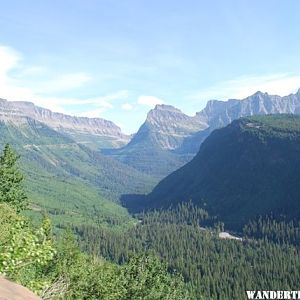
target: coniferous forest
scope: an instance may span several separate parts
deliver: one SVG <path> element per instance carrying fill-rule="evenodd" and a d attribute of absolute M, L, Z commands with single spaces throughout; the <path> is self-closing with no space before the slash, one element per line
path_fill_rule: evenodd
<path fill-rule="evenodd" d="M 189 294 L 189 299 L 245 299 L 245 290 L 267 290 L 271 288 L 278 290 L 294 290 L 300 282 L 300 260 L 299 239 L 299 224 L 276 221 L 271 218 L 260 219 L 245 226 L 243 240 L 221 240 L 218 235 L 223 226 L 220 222 L 204 228 L 202 224 L 213 224 L 214 220 L 208 220 L 208 215 L 201 209 L 196 208 L 191 204 L 187 204 L 165 211 L 157 211 L 137 216 L 138 222 L 134 228 L 122 233 L 115 233 L 102 228 L 102 230 L 87 226 L 75 227 L 75 231 L 78 235 L 83 249 L 89 253 L 95 253 L 119 264 L 127 262 L 132 255 L 149 251 L 155 253 L 167 263 L 169 270 L 176 270 L 183 275 Z"/>

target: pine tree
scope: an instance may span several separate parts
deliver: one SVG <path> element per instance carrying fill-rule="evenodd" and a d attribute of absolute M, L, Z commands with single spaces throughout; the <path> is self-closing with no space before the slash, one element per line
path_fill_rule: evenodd
<path fill-rule="evenodd" d="M 9 144 L 6 144 L 3 153 L 0 157 L 0 203 L 4 202 L 9 204 L 15 208 L 17 213 L 26 208 L 27 204 L 27 197 L 23 187 L 23 183 L 24 177 L 20 171 L 16 163 L 21 156 L 17 155 Z"/>

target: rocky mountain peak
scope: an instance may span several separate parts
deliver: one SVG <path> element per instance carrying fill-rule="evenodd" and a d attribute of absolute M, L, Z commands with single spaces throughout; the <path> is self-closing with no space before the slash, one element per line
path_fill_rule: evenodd
<path fill-rule="evenodd" d="M 192 117 L 185 114 L 180 110 L 170 105 L 160 104 L 162 105 L 158 105 L 148 113 L 145 123 L 141 126 L 139 130 L 129 145 L 135 144 L 141 141 L 145 142 L 146 140 L 150 139 L 149 143 L 150 142 L 158 146 L 162 149 L 172 150 L 177 148 L 182 142 L 184 138 L 204 128 L 205 126 L 200 120 L 195 117 Z"/>
<path fill-rule="evenodd" d="M 156 105 L 154 109 L 150 110 L 147 115 L 146 121 L 155 123 L 158 122 L 164 122 L 164 121 L 179 117 L 184 115 L 182 111 L 170 105 L 160 104 L 158 105 Z"/>
<path fill-rule="evenodd" d="M 163 104 L 157 104 L 153 110 L 157 110 L 173 112 L 181 113 L 183 112 L 179 109 L 171 105 Z"/>

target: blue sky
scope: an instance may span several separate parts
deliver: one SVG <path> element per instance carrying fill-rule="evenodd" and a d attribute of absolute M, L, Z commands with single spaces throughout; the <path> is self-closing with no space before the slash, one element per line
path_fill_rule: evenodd
<path fill-rule="evenodd" d="M 203 108 L 209 99 L 243 98 L 258 90 L 283 95 L 296 91 L 300 86 L 300 23 L 299 19 L 300 1 L 264 0 L 173 1 L 115 0 L 46 0 L 42 1 L 28 0 L 0 0 L 0 98 L 11 100 L 27 100 L 56 111 L 83 116 L 100 117 L 112 120 L 128 133 L 135 132 L 144 120 L 148 111 L 158 103 L 171 104 L 192 115 Z"/>

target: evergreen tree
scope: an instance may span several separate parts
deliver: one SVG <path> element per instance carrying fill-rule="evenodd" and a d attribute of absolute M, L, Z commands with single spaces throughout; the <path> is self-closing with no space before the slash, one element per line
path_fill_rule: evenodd
<path fill-rule="evenodd" d="M 27 205 L 27 197 L 23 187 L 23 183 L 24 177 L 17 166 L 17 162 L 20 156 L 16 154 L 10 145 L 6 143 L 3 153 L 0 157 L 0 203 L 6 202 L 11 205 L 19 212 L 24 209 Z"/>

